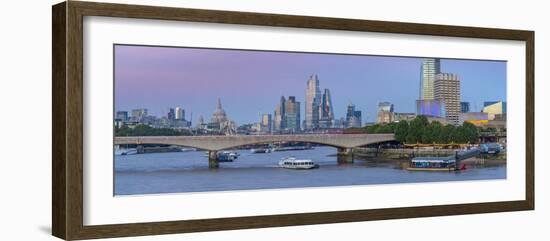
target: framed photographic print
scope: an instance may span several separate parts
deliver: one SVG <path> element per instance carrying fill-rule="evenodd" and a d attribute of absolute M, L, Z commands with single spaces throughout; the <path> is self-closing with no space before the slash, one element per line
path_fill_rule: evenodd
<path fill-rule="evenodd" d="M 53 235 L 68 240 L 330 223 L 527 210 L 534 210 L 534 32 L 530 31 L 286 15 L 68 1 L 53 6 L 53 137 L 52 224 Z"/>

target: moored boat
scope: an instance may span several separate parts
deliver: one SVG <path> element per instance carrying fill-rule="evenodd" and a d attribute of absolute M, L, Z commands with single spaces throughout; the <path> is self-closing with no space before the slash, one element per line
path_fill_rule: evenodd
<path fill-rule="evenodd" d="M 406 170 L 415 171 L 455 171 L 457 168 L 456 163 L 456 159 L 451 156 L 447 157 L 416 157 L 411 160 L 409 166 Z"/>

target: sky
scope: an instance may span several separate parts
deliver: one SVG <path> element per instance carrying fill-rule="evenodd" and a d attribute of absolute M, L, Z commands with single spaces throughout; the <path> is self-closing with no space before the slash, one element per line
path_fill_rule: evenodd
<path fill-rule="evenodd" d="M 301 102 L 302 120 L 305 116 L 304 112 L 306 83 L 310 75 L 317 74 L 320 84 L 321 94 L 324 88 L 330 89 L 336 118 L 344 117 L 349 102 L 355 104 L 357 110 L 363 111 L 363 122 L 375 122 L 378 102 L 387 101 L 393 103 L 395 112 L 415 112 L 415 102 L 419 97 L 420 73 L 422 58 L 356 55 L 239 50 L 147 46 L 115 45 L 114 53 L 115 63 L 114 73 L 115 83 L 115 111 L 128 111 L 139 108 L 147 108 L 150 115 L 166 116 L 170 108 L 181 107 L 185 109 L 186 119 L 193 113 L 193 124 L 202 115 L 205 120 L 209 120 L 216 107 L 217 98 L 221 99 L 222 105 L 229 118 L 239 124 L 259 122 L 260 114 L 267 113 L 272 114 L 281 96 L 294 96 Z M 461 81 L 461 101 L 470 102 L 471 111 L 480 111 L 484 101 L 506 100 L 506 61 L 441 59 L 441 72 L 458 74 Z"/>

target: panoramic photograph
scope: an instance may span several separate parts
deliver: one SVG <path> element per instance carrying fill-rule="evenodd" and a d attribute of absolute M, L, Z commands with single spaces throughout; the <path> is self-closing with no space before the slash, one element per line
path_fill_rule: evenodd
<path fill-rule="evenodd" d="M 128 195 L 303 188 L 437 182 L 472 181 L 506 179 L 507 167 L 506 122 L 507 62 L 498 60 L 478 60 L 431 57 L 390 56 L 207 48 L 114 44 L 114 62 L 113 151 L 114 195 Z"/>

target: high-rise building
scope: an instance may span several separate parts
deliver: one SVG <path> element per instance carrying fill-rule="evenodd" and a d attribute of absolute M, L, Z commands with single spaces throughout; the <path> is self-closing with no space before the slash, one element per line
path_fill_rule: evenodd
<path fill-rule="evenodd" d="M 417 100 L 416 103 L 416 114 L 419 115 L 437 117 L 444 117 L 445 115 L 445 105 L 443 101 L 444 100 L 435 99 L 433 100 Z"/>
<path fill-rule="evenodd" d="M 141 109 L 133 109 L 132 112 L 132 119 L 134 119 L 134 121 L 139 121 L 148 115 L 148 110 L 143 108 Z"/>
<path fill-rule="evenodd" d="M 168 120 L 175 120 L 175 116 L 176 116 L 174 108 L 170 108 L 168 114 L 167 112 L 167 116 Z"/>
<path fill-rule="evenodd" d="M 280 100 L 275 109 L 274 113 L 273 126 L 273 130 L 276 131 L 283 130 L 285 127 L 285 120 L 284 118 L 285 114 L 285 110 L 286 100 L 284 96 L 281 96 Z"/>
<path fill-rule="evenodd" d="M 460 102 L 461 108 L 461 113 L 465 113 L 470 112 L 470 103 L 468 102 Z"/>
<path fill-rule="evenodd" d="M 290 131 L 293 132 L 298 132 L 301 130 L 300 125 L 300 102 L 296 101 L 295 97 L 293 96 L 289 96 L 287 102 L 286 100 L 284 111 L 285 129 Z"/>
<path fill-rule="evenodd" d="M 332 128 L 334 124 L 334 117 L 333 108 L 330 91 L 329 89 L 324 89 L 324 92 L 321 98 L 321 104 L 319 110 L 319 127 L 324 128 Z"/>
<path fill-rule="evenodd" d="M 180 107 L 176 107 L 175 110 L 175 119 L 178 120 L 185 120 L 185 111 L 184 109 Z"/>
<path fill-rule="evenodd" d="M 116 116 L 115 118 L 123 122 L 127 121 L 128 119 L 128 112 L 126 111 L 118 111 L 116 112 Z"/>
<path fill-rule="evenodd" d="M 263 114 L 261 119 L 260 126 L 262 131 L 269 133 L 271 133 L 273 124 L 272 121 L 272 115 L 270 114 Z"/>
<path fill-rule="evenodd" d="M 346 125 L 344 125 L 348 128 L 353 127 L 361 127 L 362 125 L 362 112 L 355 109 L 355 105 L 350 102 L 347 107 L 346 120 Z"/>
<path fill-rule="evenodd" d="M 436 74 L 436 78 L 434 84 L 434 95 L 435 99 L 442 100 L 444 104 L 445 108 L 445 117 L 448 123 L 458 125 L 459 123 L 459 115 L 461 110 L 460 101 L 460 80 L 458 75 L 454 74 L 444 73 Z"/>
<path fill-rule="evenodd" d="M 420 87 L 419 100 L 432 100 L 435 98 L 434 93 L 434 88 L 435 76 L 440 73 L 440 59 L 426 58 L 423 62 L 421 66 L 421 76 Z"/>
<path fill-rule="evenodd" d="M 311 75 L 307 83 L 306 89 L 305 112 L 305 124 L 304 129 L 314 129 L 319 127 L 319 110 L 321 99 L 321 95 L 319 87 L 319 81 L 317 75 Z"/>
<path fill-rule="evenodd" d="M 378 105 L 377 123 L 389 123 L 393 122 L 394 116 L 394 105 L 389 102 L 380 102 Z"/>

